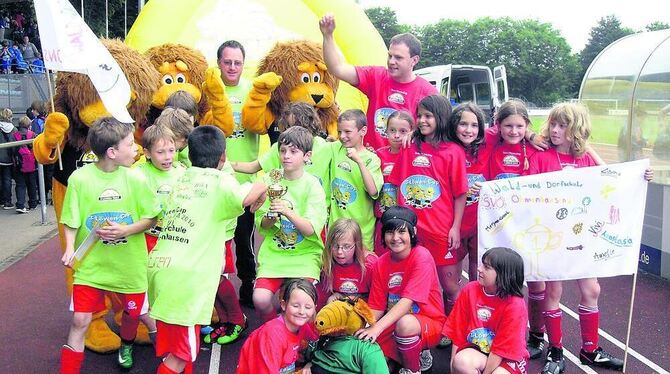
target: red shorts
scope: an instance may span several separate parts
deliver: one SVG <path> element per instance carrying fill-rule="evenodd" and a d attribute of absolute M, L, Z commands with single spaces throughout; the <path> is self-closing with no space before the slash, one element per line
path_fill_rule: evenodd
<path fill-rule="evenodd" d="M 231 239 L 225 242 L 225 263 L 223 271 L 223 274 L 233 274 L 236 272 L 234 259 L 233 257 L 232 246 L 233 240 Z"/>
<path fill-rule="evenodd" d="M 285 280 L 290 278 L 257 278 L 255 282 L 254 288 L 266 289 L 270 291 L 274 294 L 281 288 Z M 315 285 L 318 283 L 315 279 L 309 278 L 303 278 L 309 281 Z"/>
<path fill-rule="evenodd" d="M 185 326 L 169 324 L 156 319 L 157 330 L 156 339 L 156 357 L 164 357 L 169 353 L 184 361 L 189 362 L 193 362 L 196 360 L 199 348 L 199 335 L 200 325 L 190 326 Z"/>
<path fill-rule="evenodd" d="M 467 250 L 461 245 L 458 249 L 452 250 L 448 249 L 448 240 L 436 240 L 426 235 L 418 236 L 418 243 L 429 250 L 434 259 L 436 266 L 454 265 L 462 261 L 467 254 Z"/>
<path fill-rule="evenodd" d="M 512 374 L 527 374 L 527 363 L 525 359 L 521 359 L 520 361 L 514 361 L 504 358 L 499 367 L 503 368 L 508 372 Z M 464 347 L 460 347 L 456 353 L 468 348 L 476 350 L 481 353 L 487 355 L 487 354 L 480 351 L 477 347 L 473 346 L 466 346 Z"/>
<path fill-rule="evenodd" d="M 105 300 L 105 293 L 110 292 L 85 285 L 73 285 L 73 290 L 71 300 L 70 310 L 76 312 L 95 313 L 106 309 Z M 124 311 L 131 317 L 136 318 L 148 312 L 148 304 L 146 296 L 146 291 L 142 293 L 128 294 L 116 293 L 123 305 Z"/>
<path fill-rule="evenodd" d="M 435 347 L 440 342 L 442 335 L 442 329 L 446 318 L 435 320 L 426 316 L 412 314 L 419 321 L 421 328 L 420 339 L 421 337 L 422 350 Z M 394 360 L 402 364 L 394 336 L 395 323 L 381 333 L 376 341 L 380 346 L 385 356 Z"/>
<path fill-rule="evenodd" d="M 147 245 L 147 249 L 149 253 L 152 251 L 156 244 L 158 239 L 158 237 L 145 233 L 145 240 Z"/>

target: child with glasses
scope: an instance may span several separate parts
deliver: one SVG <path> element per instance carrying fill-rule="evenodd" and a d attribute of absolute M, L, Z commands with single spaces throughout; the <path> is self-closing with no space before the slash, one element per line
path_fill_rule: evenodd
<path fill-rule="evenodd" d="M 363 245 L 361 228 L 356 221 L 346 218 L 340 218 L 330 227 L 322 257 L 322 271 L 321 282 L 318 288 L 320 305 L 324 305 L 334 300 L 346 297 L 362 297 L 367 298 L 370 287 L 372 271 L 378 259 L 374 253 L 368 251 Z"/>

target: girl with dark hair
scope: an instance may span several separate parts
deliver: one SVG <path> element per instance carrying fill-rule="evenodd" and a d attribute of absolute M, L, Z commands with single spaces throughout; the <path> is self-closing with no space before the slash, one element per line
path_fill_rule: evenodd
<path fill-rule="evenodd" d="M 440 339 L 442 327 L 446 319 L 437 274 L 432 256 L 424 247 L 417 245 L 417 217 L 412 210 L 404 207 L 394 206 L 386 210 L 381 218 L 384 244 L 388 251 L 381 256 L 373 273 L 368 303 L 377 321 L 375 325 L 358 331 L 355 335 L 361 339 L 378 342 L 385 356 L 402 365 L 399 374 L 418 373 L 429 369 L 433 363 L 429 348 L 436 346 Z"/>
<path fill-rule="evenodd" d="M 289 279 L 284 284 L 281 292 L 280 303 L 282 315 L 264 324 L 253 332 L 246 341 L 241 350 L 236 374 L 256 373 L 294 373 L 301 344 L 305 340 L 313 341 L 319 339 L 312 323 L 316 311 L 317 291 L 312 282 L 302 279 Z"/>
<path fill-rule="evenodd" d="M 469 283 L 463 288 L 442 332 L 453 341 L 451 367 L 451 373 L 473 373 L 471 372 L 525 374 L 528 354 L 525 348 L 525 333 L 527 321 L 527 312 L 522 292 L 524 277 L 524 265 L 521 256 L 509 248 L 497 247 L 489 250 L 482 256 L 482 262 L 478 267 L 478 280 Z"/>

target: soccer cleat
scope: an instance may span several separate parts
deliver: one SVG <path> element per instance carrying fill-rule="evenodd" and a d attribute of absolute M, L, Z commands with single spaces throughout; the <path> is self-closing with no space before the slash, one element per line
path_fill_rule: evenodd
<path fill-rule="evenodd" d="M 527 344 L 527 350 L 529 354 L 531 360 L 536 359 L 541 357 L 546 344 L 543 338 L 545 334 L 537 334 L 531 332 L 528 339 Z"/>
<path fill-rule="evenodd" d="M 542 370 L 541 374 L 559 374 L 564 372 L 565 368 L 565 360 L 563 356 L 563 349 L 555 347 L 550 347 L 547 353 L 545 364 Z"/>
<path fill-rule="evenodd" d="M 431 369 L 433 364 L 433 357 L 430 350 L 426 349 L 421 352 L 420 357 L 420 371 L 425 372 L 423 371 L 427 371 Z"/>
<path fill-rule="evenodd" d="M 594 352 L 588 352 L 582 349 L 580 352 L 580 360 L 582 364 L 592 366 L 596 366 L 612 370 L 623 371 L 623 361 L 619 359 L 614 357 L 608 353 L 603 351 L 602 347 L 598 347 Z"/>
<path fill-rule="evenodd" d="M 442 349 L 446 348 L 452 345 L 452 340 L 445 336 L 442 336 L 437 346 L 437 348 Z"/>
<path fill-rule="evenodd" d="M 207 335 L 203 339 L 205 343 L 210 344 L 214 342 L 221 336 L 225 335 L 228 328 L 230 324 L 226 322 L 226 323 L 219 324 L 216 328 Z"/>
<path fill-rule="evenodd" d="M 126 344 L 122 343 L 119 349 L 118 354 L 118 363 L 120 367 L 124 369 L 128 369 L 132 368 L 133 364 L 133 344 Z"/>

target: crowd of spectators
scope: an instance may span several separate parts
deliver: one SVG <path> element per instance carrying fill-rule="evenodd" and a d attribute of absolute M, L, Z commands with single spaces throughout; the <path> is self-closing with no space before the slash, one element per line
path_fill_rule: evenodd
<path fill-rule="evenodd" d="M 11 15 L 6 12 L 0 12 L 0 73 L 4 74 L 21 73 L 28 73 L 32 72 L 36 73 L 43 72 L 44 65 L 41 59 L 42 55 L 38 47 L 40 44 L 37 23 L 33 17 L 26 17 L 23 12 L 19 11 Z"/>

